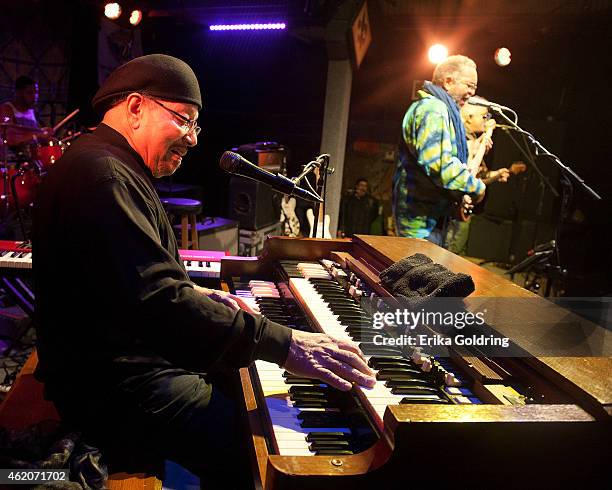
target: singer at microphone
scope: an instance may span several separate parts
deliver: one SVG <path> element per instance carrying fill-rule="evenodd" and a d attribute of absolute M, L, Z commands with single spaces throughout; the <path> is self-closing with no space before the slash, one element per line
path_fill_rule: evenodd
<path fill-rule="evenodd" d="M 224 170 L 229 173 L 245 177 L 260 182 L 269 186 L 274 190 L 283 194 L 290 196 L 292 195 L 311 202 L 322 202 L 322 199 L 314 193 L 302 188 L 298 187 L 294 181 L 283 175 L 278 173 L 274 174 L 253 164 L 240 155 L 234 152 L 226 151 L 221 157 L 219 165 Z"/>

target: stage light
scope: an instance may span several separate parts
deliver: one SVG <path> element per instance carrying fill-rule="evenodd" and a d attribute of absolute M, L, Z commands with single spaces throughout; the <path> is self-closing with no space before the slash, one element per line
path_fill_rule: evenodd
<path fill-rule="evenodd" d="M 511 60 L 511 54 L 510 50 L 504 47 L 500 48 L 495 51 L 494 59 L 496 63 L 500 66 L 506 66 L 510 64 Z"/>
<path fill-rule="evenodd" d="M 286 28 L 286 23 L 253 23 L 251 24 L 226 24 L 212 25 L 208 28 L 212 31 L 230 31 L 253 30 L 281 30 Z"/>
<path fill-rule="evenodd" d="M 122 12 L 120 4 L 115 2 L 111 2 L 113 3 L 107 3 L 104 8 L 104 13 L 106 17 L 112 20 L 115 20 L 119 18 Z"/>
<path fill-rule="evenodd" d="M 129 21 L 132 26 L 137 26 L 141 21 L 143 17 L 143 14 L 141 10 L 136 9 L 132 11 L 130 15 Z"/>
<path fill-rule="evenodd" d="M 440 44 L 436 44 L 431 46 L 428 52 L 428 56 L 431 63 L 437 64 L 445 60 L 448 56 L 448 49 L 444 45 Z"/>

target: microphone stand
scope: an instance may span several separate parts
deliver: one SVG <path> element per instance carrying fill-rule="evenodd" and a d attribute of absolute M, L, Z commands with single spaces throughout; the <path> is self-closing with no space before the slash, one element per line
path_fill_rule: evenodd
<path fill-rule="evenodd" d="M 490 109 L 496 114 L 502 117 L 508 124 L 512 130 L 522 135 L 525 146 L 532 145 L 535 149 L 531 155 L 512 135 L 508 129 L 505 130 L 514 143 L 536 171 L 542 180 L 551 191 L 556 198 L 559 194 L 552 184 L 541 171 L 535 162 L 535 157 L 544 156 L 552 160 L 560 168 L 561 199 L 559 217 L 554 231 L 555 239 L 555 244 L 550 252 L 537 257 L 545 260 L 531 261 L 531 256 L 513 268 L 512 273 L 519 272 L 519 270 L 528 270 L 536 264 L 542 266 L 558 277 L 564 275 L 568 272 L 561 267 L 559 248 L 559 230 L 569 208 L 573 194 L 573 185 L 567 174 L 571 176 L 593 197 L 597 200 L 603 199 L 572 169 L 566 165 L 555 155 L 548 150 L 530 133 L 519 126 L 516 114 L 512 111 L 515 116 L 514 120 L 506 115 L 502 106 L 491 105 Z M 538 207 L 541 208 L 543 199 L 543 189 Z M 556 260 L 554 265 L 550 263 L 553 253 Z M 547 284 L 546 295 L 550 292 L 551 284 Z"/>
<path fill-rule="evenodd" d="M 321 162 L 319 173 L 319 178 L 317 181 L 316 194 L 322 197 L 322 202 L 317 202 L 313 210 L 315 218 L 314 221 L 314 230 L 313 237 L 317 239 L 318 227 L 318 220 L 321 204 L 323 205 L 323 214 L 322 212 L 323 219 L 322 223 L 323 229 L 321 230 L 322 238 L 324 238 L 325 232 L 325 226 L 324 226 L 326 207 L 326 188 L 330 157 L 327 153 L 320 156 Z"/>
<path fill-rule="evenodd" d="M 319 178 L 317 181 L 317 186 L 315 191 L 306 180 L 307 184 L 316 195 L 321 197 L 321 201 L 316 202 L 313 210 L 314 214 L 313 237 L 316 238 L 318 230 L 318 219 L 321 202 L 323 202 L 323 213 L 325 213 L 325 192 L 328 172 L 332 173 L 333 169 L 329 170 L 330 154 L 323 154 L 306 164 L 302 173 L 291 180 L 295 183 L 296 187 L 302 179 L 316 168 L 319 168 Z"/>
<path fill-rule="evenodd" d="M 570 167 L 566 165 L 555 155 L 546 149 L 532 134 L 527 131 L 522 129 L 517 123 L 511 119 L 504 113 L 502 108 L 492 104 L 491 108 L 494 112 L 504 118 L 507 123 L 516 131 L 525 137 L 535 148 L 535 156 L 544 156 L 548 157 L 562 170 L 566 172 L 570 175 L 590 194 L 597 200 L 603 199 L 589 186 L 585 183 L 583 179 L 574 172 Z M 548 180 L 545 180 L 551 188 L 553 187 Z M 558 192 L 554 194 L 558 197 Z"/>
<path fill-rule="evenodd" d="M 536 216 L 541 217 L 543 210 L 544 198 L 545 192 L 547 187 L 554 196 L 558 199 L 559 195 L 556 189 L 537 164 L 535 159 L 529 150 L 528 143 L 524 135 L 521 142 L 516 139 L 510 130 L 514 130 L 514 127 L 505 125 L 501 128 L 508 136 L 519 150 L 523 157 L 536 172 L 539 177 L 539 191 L 538 202 L 536 210 Z M 532 247 L 535 248 L 538 244 L 536 243 L 538 230 L 539 226 L 539 222 L 536 222 L 536 229 L 533 236 Z M 523 187 L 522 192 L 524 198 L 525 189 Z M 517 120 L 515 117 L 515 124 Z"/>
<path fill-rule="evenodd" d="M 2 169 L 2 182 L 0 185 L 3 198 L 1 205 L 2 209 L 1 214 L 3 221 L 7 218 L 10 204 L 9 201 L 9 191 L 8 164 L 7 160 L 8 156 L 7 126 L 3 124 L 2 129 L 2 133 L 0 141 L 1 152 L 0 155 L 0 166 Z"/>

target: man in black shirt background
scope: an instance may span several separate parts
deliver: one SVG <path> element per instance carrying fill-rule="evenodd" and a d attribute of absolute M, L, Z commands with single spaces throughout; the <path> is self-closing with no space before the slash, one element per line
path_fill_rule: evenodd
<path fill-rule="evenodd" d="M 368 181 L 364 178 L 359 178 L 355 183 L 354 189 L 342 196 L 340 208 L 338 230 L 337 234 L 338 238 L 351 237 L 356 234 L 370 234 L 370 228 L 378 213 L 378 201 L 368 194 Z"/>
<path fill-rule="evenodd" d="M 204 477 L 206 482 L 222 482 L 225 488 L 241 485 L 227 480 L 236 475 L 238 449 L 236 405 L 223 387 L 210 379 L 250 364 L 255 358 L 274 362 L 297 374 L 319 378 L 333 386 L 347 391 L 354 383 L 370 386 L 375 382 L 356 345 L 320 334 L 295 331 L 262 317 L 234 296 L 196 286 L 189 278 L 180 260 L 176 239 L 152 184 L 152 179 L 173 174 L 190 148 L 197 144 L 197 121 L 202 102 L 198 82 L 191 68 L 179 59 L 164 55 L 148 55 L 131 61 L 113 72 L 95 95 L 92 106 L 104 117 L 95 132 L 79 139 L 52 168 L 40 188 L 35 208 L 33 235 L 33 266 L 36 287 L 39 361 L 37 375 L 45 384 L 45 395 L 54 402 L 63 420 L 83 432 L 99 447 L 127 446 L 130 441 L 139 441 L 140 447 L 172 459 Z"/>

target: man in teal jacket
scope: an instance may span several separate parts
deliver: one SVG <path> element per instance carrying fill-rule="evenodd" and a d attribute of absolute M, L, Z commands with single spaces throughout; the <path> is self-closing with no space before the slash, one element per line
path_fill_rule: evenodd
<path fill-rule="evenodd" d="M 422 90 L 418 92 L 418 99 L 408 109 L 403 120 L 399 156 L 393 182 L 393 208 L 397 234 L 404 237 L 425 238 L 442 245 L 442 230 L 436 228 L 436 224 L 452 213 L 453 203 L 461 200 L 465 193 L 478 202 L 484 196 L 485 184 L 470 173 L 466 165 L 468 153 L 465 131 L 460 115 L 460 109 L 477 90 L 477 74 L 475 62 L 463 55 L 454 55 L 437 65 L 433 73 L 432 82 L 426 81 Z"/>

